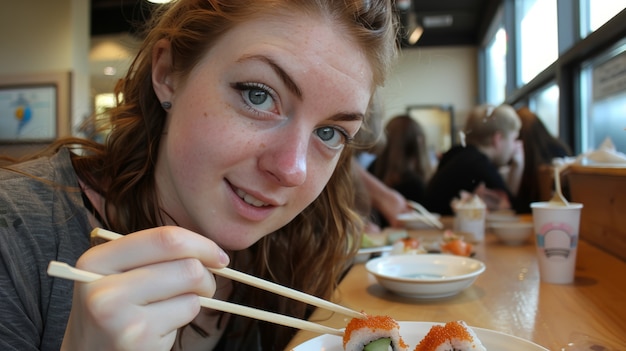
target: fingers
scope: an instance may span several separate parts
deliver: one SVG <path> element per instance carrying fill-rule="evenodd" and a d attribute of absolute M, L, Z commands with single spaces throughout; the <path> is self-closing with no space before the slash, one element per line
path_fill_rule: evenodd
<path fill-rule="evenodd" d="M 176 337 L 177 330 L 191 321 L 199 313 L 200 305 L 197 296 L 190 294 L 179 296 L 144 306 L 139 306 L 125 303 L 125 301 L 117 301 L 110 295 L 95 294 L 85 300 L 85 307 L 94 322 L 92 328 L 99 330 L 93 335 L 109 335 L 102 343 L 110 344 L 114 347 L 106 347 L 102 349 L 123 350 L 170 350 Z M 115 306 L 111 306 L 113 302 L 118 302 Z M 108 302 L 102 300 L 108 298 Z"/>
<path fill-rule="evenodd" d="M 179 227 L 165 226 L 141 231 L 127 235 L 119 239 L 96 246 L 88 251 L 88 255 L 83 255 L 77 263 L 77 267 L 106 275 L 123 272 L 140 267 L 156 263 L 188 258 L 197 258 L 204 266 L 216 268 L 225 267 L 229 262 L 228 255 L 212 241 L 200 235 Z"/>
<path fill-rule="evenodd" d="M 72 308 L 64 342 L 68 349 L 149 350 L 170 350 L 174 342 L 177 329 L 191 322 L 200 310 L 198 295 L 212 297 L 216 290 L 215 278 L 205 267 L 225 267 L 228 263 L 228 256 L 213 242 L 205 237 L 179 227 L 158 227 L 130 234 L 119 239 L 96 246 L 83 254 L 76 264 L 78 268 L 102 274 L 107 276 L 90 283 L 76 283 Z"/>
<path fill-rule="evenodd" d="M 183 259 L 150 265 L 128 271 L 123 274 L 116 274 L 108 278 L 107 283 L 116 286 L 115 290 L 108 293 L 133 304 L 142 306 L 167 299 L 176 296 L 191 293 L 207 297 L 211 297 L 215 294 L 216 284 L 214 276 L 196 259 Z"/>

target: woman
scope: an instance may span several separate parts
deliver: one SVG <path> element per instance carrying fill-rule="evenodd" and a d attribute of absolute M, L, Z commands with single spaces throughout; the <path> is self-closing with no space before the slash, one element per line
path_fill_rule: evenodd
<path fill-rule="evenodd" d="M 422 203 L 425 191 L 425 186 L 432 172 L 432 168 L 428 156 L 425 133 L 417 121 L 407 115 L 398 115 L 389 120 L 385 127 L 386 142 L 381 152 L 373 163 L 369 166 L 368 170 L 389 187 L 397 191 L 406 199 Z M 384 219 L 382 225 L 387 225 Z"/>
<path fill-rule="evenodd" d="M 295 330 L 200 308 L 197 295 L 232 301 L 304 318 L 307 306 L 211 275 L 204 267 L 228 266 L 328 299 L 354 247 L 360 226 L 352 207 L 353 196 L 350 184 L 350 141 L 361 127 L 372 92 L 383 82 L 396 51 L 396 25 L 390 0 L 260 1 L 178 0 L 162 8 L 117 93 L 123 98 L 111 114 L 112 130 L 104 145 L 78 139 L 60 140 L 51 147 L 56 153 L 11 166 L 0 172 L 1 224 L 0 306 L 3 316 L 0 332 L 1 350 L 141 350 L 282 349 Z M 49 278 L 45 272 L 49 260 L 58 260 L 107 276 L 88 284 Z M 90 248 L 89 232 L 98 225 L 128 236 Z"/>
<path fill-rule="evenodd" d="M 407 115 L 399 115 L 391 119 L 385 127 L 386 143 L 381 153 L 369 168 L 373 174 L 387 185 L 397 190 L 407 198 L 422 203 L 424 188 L 432 172 L 432 169 L 428 155 L 425 133 L 417 121 Z"/>
<path fill-rule="evenodd" d="M 551 134 L 538 116 L 527 107 L 522 107 L 517 109 L 517 113 L 521 121 L 521 127 L 519 135 L 519 139 L 523 141 L 524 148 L 525 166 L 522 175 L 518 197 L 518 212 L 523 213 L 531 213 L 530 203 L 538 201 L 541 201 L 539 171 L 542 166 L 551 166 L 554 158 L 560 158 L 567 157 L 572 155 L 570 148 L 563 142 Z"/>

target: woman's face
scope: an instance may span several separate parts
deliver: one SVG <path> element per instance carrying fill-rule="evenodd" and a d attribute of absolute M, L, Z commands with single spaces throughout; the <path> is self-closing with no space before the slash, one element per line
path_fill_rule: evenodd
<path fill-rule="evenodd" d="M 372 84 L 372 70 L 360 48 L 339 32 L 338 26 L 305 16 L 292 15 L 264 17 L 236 27 L 219 40 L 192 71 L 184 82 L 170 81 L 172 95 L 158 97 L 172 102 L 157 164 L 157 186 L 164 210 L 177 224 L 207 236 L 224 248 L 234 250 L 248 247 L 265 235 L 285 225 L 313 201 L 321 192 L 334 170 L 346 139 L 355 135 L 360 126 L 371 94 Z"/>
<path fill-rule="evenodd" d="M 499 142 L 496 148 L 496 153 L 493 162 L 498 166 L 503 166 L 507 165 L 513 156 L 515 152 L 518 143 L 519 131 L 511 131 L 513 132 L 501 133 L 501 137 Z"/>

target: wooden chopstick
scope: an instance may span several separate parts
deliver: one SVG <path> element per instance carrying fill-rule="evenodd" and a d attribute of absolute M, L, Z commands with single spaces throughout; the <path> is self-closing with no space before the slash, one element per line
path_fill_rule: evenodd
<path fill-rule="evenodd" d="M 331 334 L 340 336 L 344 334 L 343 330 L 328 327 L 307 321 L 271 312 L 256 309 L 206 297 L 199 296 L 201 306 L 225 312 L 265 321 L 290 327 L 322 334 Z M 72 267 L 66 263 L 55 261 L 51 261 L 48 268 L 47 273 L 51 276 L 87 283 L 100 279 L 103 275 L 98 274 L 82 270 Z"/>
<path fill-rule="evenodd" d="M 206 268 L 215 274 L 249 285 L 281 295 L 289 298 L 332 311 L 354 318 L 367 318 L 364 314 L 330 302 L 326 300 L 271 282 L 228 268 Z M 100 228 L 96 228 L 92 230 L 91 235 L 108 240 L 115 240 L 123 237 L 120 234 Z"/>
<path fill-rule="evenodd" d="M 429 223 L 434 226 L 440 229 L 443 229 L 443 224 L 430 212 L 420 204 L 414 201 L 409 200 L 408 203 L 410 207 L 411 207 L 424 216 Z"/>
<path fill-rule="evenodd" d="M 357 255 L 362 254 L 366 254 L 381 253 L 388 252 L 393 250 L 393 245 L 390 245 L 386 246 L 380 246 L 374 247 L 362 248 L 358 250 Z"/>

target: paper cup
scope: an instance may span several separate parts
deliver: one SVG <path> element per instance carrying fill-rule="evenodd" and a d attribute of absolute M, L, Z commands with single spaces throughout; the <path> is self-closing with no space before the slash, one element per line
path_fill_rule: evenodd
<path fill-rule="evenodd" d="M 485 228 L 486 208 L 461 208 L 463 207 L 455 209 L 454 230 L 466 233 L 470 235 L 469 241 L 478 242 L 483 242 L 485 235 Z"/>
<path fill-rule="evenodd" d="M 537 202 L 531 204 L 536 241 L 536 247 L 541 281 L 556 284 L 571 284 L 574 280 L 579 232 L 580 216 L 583 203 L 571 203 L 567 206 L 557 205 L 547 202 Z"/>

